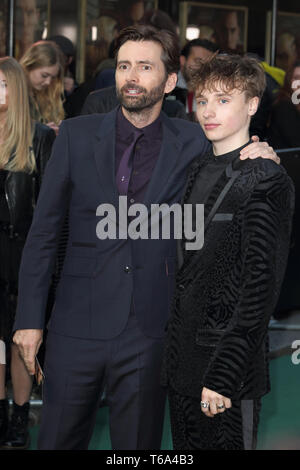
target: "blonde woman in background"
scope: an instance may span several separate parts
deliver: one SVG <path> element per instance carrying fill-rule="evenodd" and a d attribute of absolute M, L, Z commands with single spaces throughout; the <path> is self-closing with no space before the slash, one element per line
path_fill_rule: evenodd
<path fill-rule="evenodd" d="M 29 401 L 32 385 L 32 380 L 27 371 L 15 345 L 11 343 L 11 339 L 17 298 L 18 273 L 23 248 L 31 223 L 35 204 L 41 183 L 41 179 L 55 139 L 55 133 L 48 127 L 40 123 L 33 123 L 30 112 L 27 81 L 23 69 L 17 61 L 10 57 L 0 58 L 0 442 L 1 448 L 15 449 L 27 448 L 29 444 L 28 421 Z M 13 411 L 10 423 L 8 425 L 8 402 L 5 389 L 7 346 L 11 349 L 11 377 L 13 389 Z"/>
<path fill-rule="evenodd" d="M 21 59 L 20 62 L 26 74 L 29 86 L 30 108 L 32 118 L 49 126 L 58 134 L 59 125 L 64 117 L 63 101 L 64 91 L 64 59 L 61 50 L 54 42 L 48 41 L 40 41 L 33 44 L 25 53 Z"/>

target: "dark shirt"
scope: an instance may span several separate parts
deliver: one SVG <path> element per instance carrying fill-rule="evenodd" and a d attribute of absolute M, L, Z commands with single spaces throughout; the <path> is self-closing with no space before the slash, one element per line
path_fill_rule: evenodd
<path fill-rule="evenodd" d="M 132 162 L 133 166 L 128 191 L 128 200 L 129 204 L 139 203 L 143 202 L 147 187 L 150 180 L 161 149 L 163 133 L 160 115 L 154 122 L 142 129 L 143 135 L 138 141 L 135 149 Z M 116 129 L 116 139 L 115 166 L 116 174 L 125 149 L 131 144 L 133 136 L 133 132 L 136 128 L 124 116 L 120 107 L 117 114 Z"/>
<path fill-rule="evenodd" d="M 205 204 L 213 188 L 224 171 L 229 163 L 239 158 L 240 152 L 245 146 L 252 142 L 246 142 L 248 143 L 239 148 L 225 154 L 215 156 L 212 151 L 209 159 L 207 164 L 202 167 L 201 168 L 196 180 L 195 180 L 193 188 L 187 202 L 194 204 Z"/>
<path fill-rule="evenodd" d="M 194 182 L 193 187 L 189 196 L 185 203 L 194 205 L 199 204 L 206 204 L 207 200 L 218 180 L 222 175 L 226 169 L 227 165 L 239 158 L 241 149 L 252 142 L 250 141 L 239 148 L 225 154 L 214 156 L 212 148 L 208 156 L 207 163 L 202 166 Z M 186 259 L 193 255 L 192 250 L 184 251 L 184 258 Z M 195 211 L 193 211 L 193 229 L 195 232 L 196 228 Z M 183 239 L 182 243 L 183 245 L 188 241 Z"/>

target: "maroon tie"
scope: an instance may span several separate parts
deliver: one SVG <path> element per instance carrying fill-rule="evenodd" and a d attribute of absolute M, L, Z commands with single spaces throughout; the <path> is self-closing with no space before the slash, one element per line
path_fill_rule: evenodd
<path fill-rule="evenodd" d="M 128 191 L 128 188 L 132 170 L 132 160 L 131 156 L 133 155 L 136 144 L 138 140 L 143 134 L 142 130 L 137 129 L 133 131 L 132 138 L 132 142 L 129 146 L 125 151 L 122 156 L 116 176 L 116 181 L 118 189 L 120 195 L 126 195 Z"/>

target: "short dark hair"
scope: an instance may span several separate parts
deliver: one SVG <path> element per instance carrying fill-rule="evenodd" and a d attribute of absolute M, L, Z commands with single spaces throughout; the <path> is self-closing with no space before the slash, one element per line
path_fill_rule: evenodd
<path fill-rule="evenodd" d="M 215 52 L 219 50 L 219 47 L 214 43 L 206 39 L 204 39 L 196 38 L 186 43 L 181 52 L 182 53 L 180 54 L 186 58 L 188 58 L 190 54 L 193 47 L 201 47 L 206 49 L 214 53 Z"/>
<path fill-rule="evenodd" d="M 130 41 L 140 42 L 141 41 L 152 41 L 161 45 L 163 52 L 161 58 L 165 66 L 166 72 L 168 75 L 172 73 L 178 73 L 180 66 L 180 51 L 177 37 L 169 31 L 163 30 L 159 30 L 149 25 L 139 25 L 125 28 L 122 30 L 116 40 L 115 53 L 116 58 L 120 48 L 125 42 Z"/>
<path fill-rule="evenodd" d="M 195 91 L 196 96 L 200 94 L 205 89 L 212 91 L 216 89 L 220 85 L 226 93 L 236 89 L 246 93 L 246 98 L 250 99 L 257 96 L 261 99 L 266 86 L 266 78 L 264 70 L 261 65 L 256 59 L 245 56 L 243 57 L 236 54 L 214 54 L 212 57 L 205 61 L 193 71 L 191 82 L 192 87 Z"/>

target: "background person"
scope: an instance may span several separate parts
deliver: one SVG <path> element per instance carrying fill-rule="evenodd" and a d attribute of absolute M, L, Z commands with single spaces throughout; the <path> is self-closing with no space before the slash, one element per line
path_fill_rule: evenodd
<path fill-rule="evenodd" d="M 50 154 L 55 135 L 49 127 L 31 122 L 26 78 L 23 70 L 16 60 L 10 57 L 0 58 L 0 80 L 5 94 L 0 101 L 0 260 L 0 334 L 2 354 L 2 360 L 0 366 L 0 443 L 5 448 L 27 448 L 29 444 L 28 422 L 29 400 L 32 385 L 32 381 L 15 345 L 11 344 L 12 328 L 15 316 L 17 297 L 18 272 L 23 248 L 32 219 L 35 203 L 37 199 L 43 173 Z M 5 344 L 11 348 L 11 375 L 14 401 L 11 421 L 7 432 L 8 416 L 8 402 L 5 396 L 5 371 L 6 356 L 3 349 Z"/>
<path fill-rule="evenodd" d="M 196 111 L 196 103 L 193 91 L 190 84 L 193 70 L 199 66 L 201 62 L 206 60 L 214 54 L 218 50 L 218 46 L 216 44 L 205 39 L 195 39 L 186 43 L 181 52 L 180 59 L 180 70 L 178 76 L 178 81 L 175 89 L 172 93 L 176 98 L 178 100 L 182 102 L 188 117 L 192 122 L 197 120 L 195 113 Z"/>
<path fill-rule="evenodd" d="M 64 89 L 64 62 L 60 48 L 54 42 L 46 41 L 40 41 L 32 45 L 21 58 L 20 62 L 26 74 L 28 82 L 29 89 L 31 117 L 35 120 L 44 123 L 53 129 L 57 133 L 61 122 L 64 117 L 63 101 Z"/>
<path fill-rule="evenodd" d="M 40 14 L 36 4 L 36 0 L 16 0 L 16 37 L 18 38 L 16 44 L 16 57 L 20 58 L 32 44 L 41 38 L 41 32 L 39 25 Z"/>
<path fill-rule="evenodd" d="M 275 148 L 287 148 L 300 147 L 300 80 L 300 61 L 296 61 L 287 72 L 285 78 L 284 85 L 280 90 L 272 108 L 269 127 L 268 140 Z"/>

